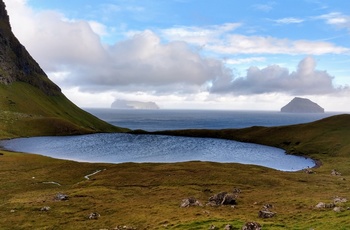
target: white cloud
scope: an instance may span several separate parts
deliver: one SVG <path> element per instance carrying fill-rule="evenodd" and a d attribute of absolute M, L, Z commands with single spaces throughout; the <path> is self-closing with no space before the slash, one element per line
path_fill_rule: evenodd
<path fill-rule="evenodd" d="M 162 30 L 161 32 L 162 36 L 168 40 L 173 41 L 185 41 L 191 44 L 202 46 L 208 43 L 212 43 L 219 42 L 222 37 L 226 34 L 233 31 L 243 25 L 239 23 L 226 23 L 221 25 L 215 25 L 204 27 L 176 27 Z"/>
<path fill-rule="evenodd" d="M 259 11 L 268 12 L 274 9 L 273 8 L 274 3 L 270 3 L 272 2 L 265 4 L 254 4 L 253 7 L 254 9 Z"/>
<path fill-rule="evenodd" d="M 348 88 L 340 88 L 333 85 L 333 77 L 325 71 L 316 70 L 316 63 L 313 57 L 305 57 L 299 64 L 296 71 L 290 73 L 288 69 L 276 65 L 272 65 L 262 69 L 255 67 L 250 67 L 247 71 L 247 75 L 244 77 L 230 78 L 220 78 L 213 82 L 213 86 L 211 89 L 213 93 L 230 93 L 238 95 L 263 94 L 270 93 L 283 93 L 291 95 L 310 95 L 333 94 L 339 93 L 344 90 L 348 91 Z"/>
<path fill-rule="evenodd" d="M 190 44 L 202 47 L 205 50 L 220 54 L 228 54 L 232 55 L 241 54 L 278 54 L 301 55 L 312 55 L 335 54 L 349 53 L 350 49 L 345 47 L 338 46 L 326 41 L 294 40 L 277 38 L 269 36 L 248 36 L 232 32 L 243 25 L 239 23 L 226 23 L 228 24 L 203 27 L 178 27 L 162 30 L 162 37 L 170 41 L 177 40 L 184 41 Z"/>
<path fill-rule="evenodd" d="M 325 14 L 314 18 L 318 19 L 322 19 L 325 20 L 327 24 L 335 26 L 339 28 L 344 28 L 350 31 L 350 16 L 342 14 L 343 13 L 337 12 L 331 12 L 333 13 Z"/>
<path fill-rule="evenodd" d="M 288 39 L 281 39 L 272 37 L 260 36 L 248 36 L 236 34 L 228 35 L 224 41 L 220 43 L 214 43 L 206 46 L 207 49 L 216 52 L 224 54 L 278 54 L 301 55 L 310 55 L 335 54 L 348 53 L 350 49 L 334 45 L 332 43 L 321 41 L 316 41 L 300 40 L 292 41 Z"/>
<path fill-rule="evenodd" d="M 299 18 L 289 17 L 287 18 L 283 18 L 275 20 L 273 21 L 279 24 L 295 24 L 304 22 L 304 20 Z"/>
<path fill-rule="evenodd" d="M 266 61 L 266 58 L 264 57 L 252 57 L 250 58 L 246 58 L 232 59 L 228 58 L 230 59 L 225 59 L 225 63 L 231 65 L 241 64 L 246 63 L 258 62 L 262 62 Z"/>

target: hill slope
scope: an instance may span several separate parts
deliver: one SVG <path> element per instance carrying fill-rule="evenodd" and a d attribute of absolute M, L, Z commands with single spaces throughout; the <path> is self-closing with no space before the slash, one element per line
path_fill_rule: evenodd
<path fill-rule="evenodd" d="M 108 132 L 125 131 L 125 130 L 111 125 L 98 119 L 77 107 L 64 96 L 58 86 L 54 84 L 27 51 L 23 45 L 19 42 L 12 32 L 4 2 L 1 0 L 0 3 L 0 118 L 2 122 L 0 124 L 0 138 L 22 136 L 45 135 L 57 135 L 76 134 L 98 132 Z"/>
<path fill-rule="evenodd" d="M 157 134 L 176 135 L 198 137 L 205 137 L 218 138 L 250 142 L 278 147 L 284 149 L 289 153 L 297 155 L 303 155 L 312 157 L 316 159 L 322 159 L 330 156 L 349 157 L 350 149 L 350 114 L 343 114 L 330 117 L 324 119 L 309 123 L 294 125 L 274 127 L 264 127 L 256 126 L 248 128 L 240 129 L 208 130 L 188 130 L 166 131 L 156 132 Z"/>

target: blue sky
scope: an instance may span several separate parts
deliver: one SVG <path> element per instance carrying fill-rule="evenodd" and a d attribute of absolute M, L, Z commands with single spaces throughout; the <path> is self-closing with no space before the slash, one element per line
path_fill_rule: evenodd
<path fill-rule="evenodd" d="M 350 1 L 340 0 L 297 0 L 261 1 L 255 0 L 237 1 L 222 0 L 210 1 L 188 0 L 94 0 L 76 0 L 72 1 L 52 0 L 5 0 L 14 33 L 52 79 L 72 101 L 83 107 L 108 107 L 116 99 L 147 101 L 154 101 L 163 109 L 221 109 L 244 110 L 278 110 L 295 96 L 306 97 L 318 103 L 328 111 L 350 111 L 349 95 L 350 71 Z"/>

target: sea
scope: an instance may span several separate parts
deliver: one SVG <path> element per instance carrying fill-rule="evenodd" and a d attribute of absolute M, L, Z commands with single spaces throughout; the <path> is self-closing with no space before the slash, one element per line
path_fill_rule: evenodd
<path fill-rule="evenodd" d="M 168 130 L 187 129 L 214 129 L 237 128 L 242 128 L 254 126 L 268 126 L 266 127 L 306 123 L 314 121 L 338 114 L 337 112 L 317 113 L 284 113 L 276 111 L 252 111 L 208 110 L 167 110 L 163 109 L 157 110 L 129 110 L 107 109 L 91 109 L 85 109 L 85 110 L 105 121 L 117 126 L 128 128 L 133 130 L 140 129 L 148 131 Z"/>
<path fill-rule="evenodd" d="M 160 162 L 167 163 L 193 161 L 202 161 L 249 164 L 258 165 L 284 171 L 295 171 L 315 166 L 315 162 L 311 159 L 299 156 L 287 155 L 282 149 L 261 145 L 220 139 L 179 137 L 156 135 L 141 135 L 117 133 L 108 134 L 104 133 L 86 135 L 57 137 L 39 137 L 23 138 L 1 141 L 0 145 L 8 150 L 40 154 L 46 156 L 83 162 L 125 163 L 130 162 L 141 163 L 145 162 L 156 163 Z M 84 109 L 103 120 L 117 126 L 128 128 L 134 130 L 139 129 L 150 131 L 185 129 L 212 129 L 241 128 L 255 126 L 279 126 L 311 122 L 337 114 L 338 113 L 306 114 L 285 113 L 270 111 L 224 111 L 202 110 L 127 110 L 105 109 Z"/>

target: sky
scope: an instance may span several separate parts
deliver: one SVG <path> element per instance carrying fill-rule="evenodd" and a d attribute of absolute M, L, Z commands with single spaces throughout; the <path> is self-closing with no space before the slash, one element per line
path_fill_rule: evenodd
<path fill-rule="evenodd" d="M 295 97 L 309 98 L 327 110 L 350 112 L 350 0 L 273 0 L 269 1 L 255 0 L 217 0 L 213 1 L 189 0 L 78 0 L 71 1 L 53 0 L 5 0 L 13 32 L 44 70 L 52 81 L 59 85 L 66 96 L 80 107 L 87 108 L 109 108 L 114 100 L 153 101 L 162 109 L 207 109 L 230 110 L 278 110 Z"/>

